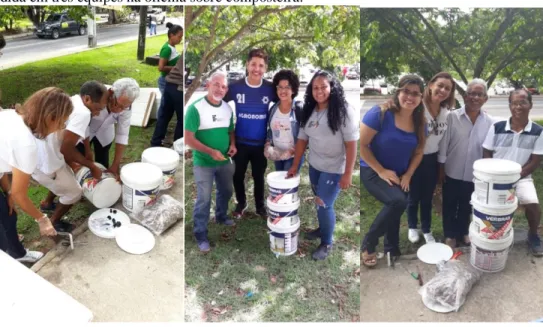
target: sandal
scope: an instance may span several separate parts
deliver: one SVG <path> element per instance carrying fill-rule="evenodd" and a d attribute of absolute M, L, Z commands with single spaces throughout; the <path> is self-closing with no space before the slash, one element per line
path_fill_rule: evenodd
<path fill-rule="evenodd" d="M 374 267 L 377 265 L 377 253 L 370 254 L 369 255 L 367 251 L 363 251 L 365 252 L 362 252 L 362 264 L 369 268 Z"/>

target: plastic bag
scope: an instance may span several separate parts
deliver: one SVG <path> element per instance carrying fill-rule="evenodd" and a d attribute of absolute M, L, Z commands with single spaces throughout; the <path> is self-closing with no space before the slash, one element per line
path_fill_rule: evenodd
<path fill-rule="evenodd" d="M 429 308 L 434 311 L 441 312 L 445 312 L 458 311 L 465 301 L 467 296 L 474 284 L 478 282 L 482 275 L 482 273 L 470 265 L 458 260 L 450 260 L 446 262 L 442 261 L 437 264 L 438 273 L 429 281 L 419 289 L 419 293 L 422 297 L 423 303 Z"/>
<path fill-rule="evenodd" d="M 281 150 L 268 144 L 267 143 L 264 150 L 264 154 L 267 159 L 275 161 L 284 160 L 286 160 L 292 158 L 293 154 L 292 155 L 291 151 L 285 150 Z"/>
<path fill-rule="evenodd" d="M 147 228 L 157 236 L 161 234 L 178 221 L 182 219 L 183 213 L 183 207 L 182 203 L 176 200 L 171 195 L 161 195 L 153 205 L 146 207 L 141 211 L 133 215 L 133 218 Z"/>
<path fill-rule="evenodd" d="M 181 138 L 179 139 L 173 143 L 173 148 L 178 154 L 183 155 L 184 153 L 185 147 L 184 142 L 184 138 Z"/>

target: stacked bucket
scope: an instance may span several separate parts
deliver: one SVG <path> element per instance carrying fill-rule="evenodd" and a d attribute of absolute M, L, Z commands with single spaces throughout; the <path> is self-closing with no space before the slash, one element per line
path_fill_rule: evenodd
<path fill-rule="evenodd" d="M 505 268 L 509 251 L 514 239 L 513 217 L 518 205 L 518 200 L 515 195 L 514 186 L 519 179 L 522 168 L 518 163 L 509 160 L 489 158 L 475 161 L 473 166 L 474 172 L 474 184 L 475 188 L 471 198 L 471 203 L 473 208 L 472 221 L 469 228 L 469 234 L 471 242 L 471 249 L 470 262 L 476 268 L 485 272 L 499 272 Z"/>
<path fill-rule="evenodd" d="M 278 256 L 288 256 L 296 253 L 298 246 L 298 239 L 300 228 L 300 220 L 298 215 L 298 211 L 300 204 L 300 200 L 298 194 L 298 189 L 300 182 L 300 175 L 290 178 L 286 178 L 287 171 L 279 171 L 268 174 L 266 179 L 268 185 L 269 195 L 267 199 L 268 217 L 267 225 L 269 230 L 270 248 L 273 253 Z"/>

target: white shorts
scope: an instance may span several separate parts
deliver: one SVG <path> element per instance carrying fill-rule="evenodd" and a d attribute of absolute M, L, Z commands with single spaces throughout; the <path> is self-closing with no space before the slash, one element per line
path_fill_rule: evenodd
<path fill-rule="evenodd" d="M 539 203 L 536 189 L 532 178 L 525 178 L 518 181 L 515 187 L 515 191 L 520 205 L 533 204 L 537 204 Z"/>
<path fill-rule="evenodd" d="M 81 199 L 83 191 L 76 179 L 74 174 L 70 168 L 66 165 L 65 165 L 55 172 L 49 175 L 37 170 L 32 175 L 33 179 L 59 197 L 59 203 L 66 205 L 73 205 Z"/>

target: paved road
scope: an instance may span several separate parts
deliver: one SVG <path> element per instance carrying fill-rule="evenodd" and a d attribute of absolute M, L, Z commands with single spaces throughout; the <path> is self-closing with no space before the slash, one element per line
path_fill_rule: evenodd
<path fill-rule="evenodd" d="M 0 70 L 39 60 L 51 58 L 74 53 L 88 49 L 88 35 L 80 36 L 76 34 L 62 37 L 56 40 L 48 39 L 40 39 L 35 36 L 31 36 L 19 39 L 12 40 L 8 40 L 6 46 L 3 50 L 3 55 L 0 59 Z M 98 45 L 109 45 L 138 39 L 139 24 L 131 24 L 105 28 L 97 28 Z M 167 31 L 164 24 L 157 27 L 157 34 L 165 34 Z M 179 23 L 179 21 L 171 21 L 175 23 Z"/>
<path fill-rule="evenodd" d="M 490 98 L 484 106 L 483 109 L 493 116 L 505 118 L 510 116 L 510 113 L 508 103 L 508 98 L 504 97 L 497 97 L 495 98 Z M 534 106 L 531 112 L 531 119 L 543 119 L 543 96 L 534 96 L 533 99 Z M 374 105 L 379 104 L 384 101 L 380 99 L 371 99 L 363 100 L 362 98 L 361 103 L 361 116 Z"/>

